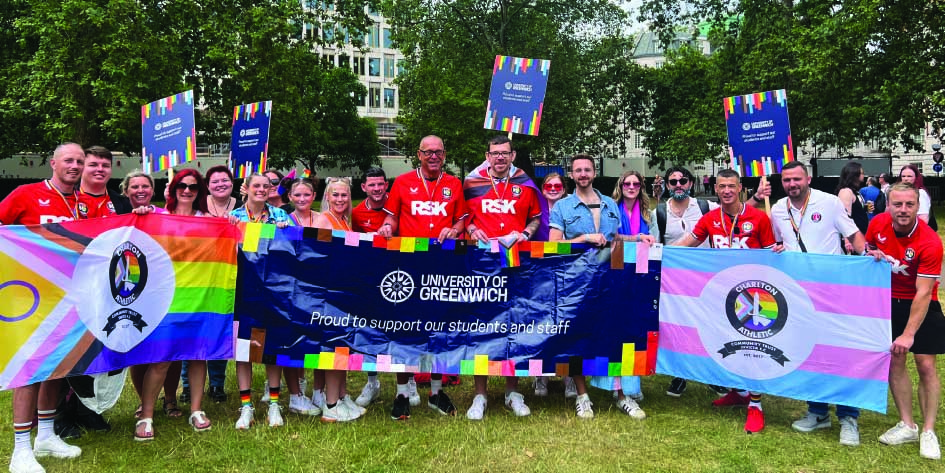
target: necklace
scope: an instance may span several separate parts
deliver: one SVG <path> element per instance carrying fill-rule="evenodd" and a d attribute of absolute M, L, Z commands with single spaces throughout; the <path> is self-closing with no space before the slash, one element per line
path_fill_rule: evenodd
<path fill-rule="evenodd" d="M 298 214 L 299 209 L 296 209 L 291 215 L 295 222 L 298 226 L 307 227 L 311 227 L 313 222 L 314 217 L 314 213 L 310 208 L 308 211 L 308 223 L 303 223 L 301 218 L 301 214 Z"/>
<path fill-rule="evenodd" d="M 332 228 L 342 229 L 346 231 L 351 231 L 350 227 L 347 223 L 346 219 L 340 219 L 335 216 L 334 212 L 329 209 L 327 213 L 328 217 L 332 220 Z M 338 227 L 344 227 L 342 228 L 336 228 Z"/>
<path fill-rule="evenodd" d="M 429 201 L 433 201 L 433 197 L 440 182 L 444 173 L 441 171 L 434 184 L 432 190 L 428 189 L 426 184 L 426 180 L 421 173 L 420 168 L 417 168 L 417 175 L 428 197 Z M 433 218 L 431 215 L 430 219 L 429 228 L 432 230 L 435 226 L 433 222 Z"/>
<path fill-rule="evenodd" d="M 232 197 L 227 198 L 227 202 L 222 211 L 218 207 L 214 198 L 211 196 L 209 198 L 213 211 L 212 215 L 217 217 L 225 216 L 230 210 L 231 201 L 234 205 L 236 203 Z"/>
<path fill-rule="evenodd" d="M 48 178 L 46 182 L 49 187 L 55 190 L 60 197 L 65 206 L 69 211 L 73 219 L 74 220 L 78 220 L 78 192 L 73 188 L 73 197 L 75 198 L 75 202 L 74 206 L 70 207 L 64 193 L 59 190 Z"/>

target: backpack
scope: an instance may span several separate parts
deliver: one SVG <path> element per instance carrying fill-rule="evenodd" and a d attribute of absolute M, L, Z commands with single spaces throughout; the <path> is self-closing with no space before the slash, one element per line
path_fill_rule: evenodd
<path fill-rule="evenodd" d="M 657 206 L 656 213 L 657 221 L 660 237 L 660 243 L 666 245 L 665 236 L 667 222 L 666 207 L 666 202 L 660 202 Z M 705 215 L 709 210 L 709 206 L 707 201 L 702 199 L 695 199 L 703 215 Z"/>

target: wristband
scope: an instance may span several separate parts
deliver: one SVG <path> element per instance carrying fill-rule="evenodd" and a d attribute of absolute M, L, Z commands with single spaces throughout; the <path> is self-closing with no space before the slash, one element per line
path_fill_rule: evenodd
<path fill-rule="evenodd" d="M 530 239 L 531 235 L 531 233 L 526 230 L 525 230 L 521 232 L 526 238 L 526 239 Z"/>
<path fill-rule="evenodd" d="M 757 198 L 757 194 L 753 194 L 752 196 L 752 200 L 759 203 L 763 201 L 763 199 L 759 199 Z"/>

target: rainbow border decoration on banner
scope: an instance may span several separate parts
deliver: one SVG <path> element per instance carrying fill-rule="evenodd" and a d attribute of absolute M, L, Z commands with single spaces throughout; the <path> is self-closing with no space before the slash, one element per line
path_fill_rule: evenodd
<path fill-rule="evenodd" d="M 272 110 L 272 100 L 238 105 L 234 107 L 232 123 L 232 141 L 230 149 L 230 166 L 236 178 L 243 179 L 253 173 L 260 173 L 267 169 L 270 122 Z M 251 155 L 242 156 L 238 144 L 240 131 L 253 126 L 265 129 L 265 136 L 260 136 L 264 141 L 263 146 L 250 147 Z M 260 135 L 264 134 L 260 129 Z M 260 111 L 264 115 L 259 115 Z"/>
<path fill-rule="evenodd" d="M 729 141 L 730 166 L 744 177 L 758 177 L 779 173 L 784 165 L 796 159 L 790 130 L 787 94 L 784 89 L 769 91 L 723 98 L 723 107 Z M 753 132 L 759 124 L 768 124 L 773 135 L 771 139 L 746 141 L 741 132 Z"/>
<path fill-rule="evenodd" d="M 571 356 L 564 362 L 546 362 L 540 359 L 527 360 L 528 369 L 516 369 L 513 360 L 490 359 L 488 355 L 476 354 L 452 366 L 431 353 L 421 354 L 414 364 L 394 363 L 392 355 L 383 353 L 374 355 L 355 353 L 347 346 L 335 346 L 332 350 L 306 354 L 301 358 L 284 355 L 264 355 L 267 330 L 253 327 L 250 338 L 237 338 L 235 350 L 236 360 L 275 364 L 284 367 L 361 371 L 426 373 L 430 372 L 459 375 L 518 376 L 647 376 L 655 374 L 660 334 L 656 331 L 646 332 L 646 342 L 644 346 L 633 343 L 623 343 L 620 348 L 620 359 L 611 359 L 604 357 L 586 358 Z M 463 253 L 476 246 L 491 253 L 501 253 L 500 259 L 510 258 L 507 253 L 515 251 L 517 257 L 541 259 L 547 256 L 576 254 L 586 251 L 590 246 L 580 243 L 530 241 L 520 242 L 507 249 L 494 239 L 487 243 L 462 240 L 446 240 L 439 246 L 434 238 L 397 237 L 387 238 L 372 234 L 338 230 L 292 227 L 277 230 L 275 225 L 258 223 L 239 223 L 243 236 L 241 252 L 258 252 L 265 242 L 282 239 L 292 241 L 311 238 L 326 244 L 382 249 L 395 252 L 408 253 L 436 251 Z M 662 244 L 649 247 L 631 241 L 615 246 L 610 258 L 612 269 L 625 269 L 624 263 L 633 264 L 628 267 L 640 275 L 649 272 L 648 261 L 659 261 L 662 256 Z"/>
<path fill-rule="evenodd" d="M 142 168 L 147 173 L 159 172 L 176 166 L 183 163 L 193 161 L 196 156 L 196 136 L 194 114 L 194 97 L 193 90 L 188 90 L 141 106 L 142 140 Z M 172 140 L 165 146 L 158 145 L 158 140 L 154 133 L 164 128 L 159 122 L 150 127 L 153 119 L 164 118 L 181 119 L 182 132 L 188 133 L 183 141 L 178 138 Z"/>
<path fill-rule="evenodd" d="M 484 124 L 484 128 L 534 136 L 538 136 L 543 110 L 543 104 L 550 67 L 550 60 L 521 58 L 500 55 L 495 58 L 492 81 Z M 505 100 L 505 93 L 518 93 L 527 94 L 527 100 Z"/>

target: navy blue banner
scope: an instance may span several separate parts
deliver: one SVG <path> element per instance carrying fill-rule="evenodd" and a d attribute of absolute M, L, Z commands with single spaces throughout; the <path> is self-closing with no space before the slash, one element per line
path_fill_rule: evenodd
<path fill-rule="evenodd" d="M 650 374 L 655 364 L 655 333 L 658 328 L 659 261 L 651 261 L 647 270 L 639 275 L 631 264 L 624 269 L 611 269 L 611 250 L 573 248 L 569 245 L 529 242 L 513 248 L 522 263 L 506 268 L 510 251 L 478 248 L 461 242 L 405 238 L 385 239 L 361 234 L 308 229 L 299 228 L 253 230 L 248 226 L 240 257 L 236 311 L 238 322 L 237 359 L 300 367 L 396 372 L 509 375 L 568 374 L 604 375 Z"/>

